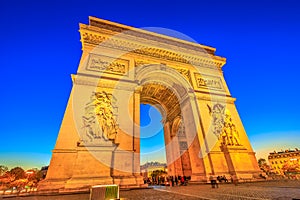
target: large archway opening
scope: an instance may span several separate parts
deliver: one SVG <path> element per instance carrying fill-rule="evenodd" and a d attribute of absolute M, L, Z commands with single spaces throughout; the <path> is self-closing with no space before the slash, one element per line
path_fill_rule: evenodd
<path fill-rule="evenodd" d="M 147 163 L 153 163 L 158 162 L 156 163 L 166 164 L 166 157 L 165 146 L 164 131 L 162 121 L 162 116 L 159 110 L 149 104 L 140 104 L 140 128 L 141 126 L 140 135 L 140 146 L 141 158 L 140 162 L 142 166 Z"/>
<path fill-rule="evenodd" d="M 189 177 L 194 181 L 202 179 L 202 178 L 206 180 L 206 175 L 200 144 L 204 141 L 199 141 L 198 134 L 200 131 L 200 118 L 198 105 L 196 103 L 197 100 L 193 90 L 189 81 L 183 77 L 181 73 L 176 70 L 164 65 L 154 64 L 152 65 L 141 65 L 136 71 L 136 79 L 139 85 L 136 90 L 140 104 L 148 104 L 155 107 L 161 113 L 162 117 L 161 121 L 163 128 L 166 156 L 167 176 L 182 176 Z"/>
<path fill-rule="evenodd" d="M 142 86 L 141 95 L 140 120 L 141 126 L 140 148 L 141 156 L 141 169 L 144 179 L 150 178 L 151 174 L 154 170 L 159 171 L 163 171 L 163 173 L 166 177 L 173 176 L 183 176 L 190 177 L 192 173 L 190 156 L 189 151 L 189 142 L 186 134 L 179 100 L 175 90 L 161 83 L 147 83 Z"/>
<path fill-rule="evenodd" d="M 165 144 L 164 131 L 162 121 L 162 115 L 159 110 L 149 104 L 141 104 L 140 107 L 140 162 L 141 172 L 145 183 L 152 184 L 159 184 L 158 181 L 163 179 L 158 177 L 167 177 L 167 168 Z"/>

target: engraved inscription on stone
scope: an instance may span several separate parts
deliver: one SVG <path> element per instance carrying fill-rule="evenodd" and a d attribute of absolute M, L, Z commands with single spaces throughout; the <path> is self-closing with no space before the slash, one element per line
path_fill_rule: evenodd
<path fill-rule="evenodd" d="M 186 141 L 181 141 L 179 142 L 180 150 L 187 150 L 188 149 L 188 145 Z"/>
<path fill-rule="evenodd" d="M 177 134 L 178 134 L 178 137 L 186 137 L 185 128 L 183 123 L 181 122 L 183 121 L 181 121 L 179 126 Z"/>
<path fill-rule="evenodd" d="M 128 73 L 128 71 L 129 61 L 124 59 L 116 58 L 109 57 L 100 55 L 92 54 L 90 54 L 87 66 L 87 70 L 91 71 L 102 72 L 120 75 L 127 75 Z"/>
<path fill-rule="evenodd" d="M 207 75 L 196 73 L 194 75 L 196 80 L 197 86 L 198 88 L 202 88 L 218 90 L 224 90 L 224 88 L 220 77 L 213 76 Z"/>

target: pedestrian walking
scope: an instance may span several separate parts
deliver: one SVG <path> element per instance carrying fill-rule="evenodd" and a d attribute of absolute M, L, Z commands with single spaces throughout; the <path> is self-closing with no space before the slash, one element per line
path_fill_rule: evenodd
<path fill-rule="evenodd" d="M 209 179 L 210 179 L 211 184 L 212 188 L 218 188 L 218 185 L 216 177 L 215 177 L 211 175 Z"/>
<path fill-rule="evenodd" d="M 184 181 L 184 176 L 181 176 L 180 182 L 181 180 L 181 185 L 184 185 L 185 179 Z"/>
<path fill-rule="evenodd" d="M 175 183 L 177 187 L 178 185 L 178 179 L 176 175 L 175 177 Z"/>
<path fill-rule="evenodd" d="M 174 185 L 175 180 L 173 176 L 171 176 L 171 181 L 173 187 Z"/>

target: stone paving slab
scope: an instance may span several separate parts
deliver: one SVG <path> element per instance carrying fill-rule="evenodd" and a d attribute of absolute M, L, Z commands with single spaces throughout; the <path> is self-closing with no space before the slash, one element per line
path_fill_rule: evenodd
<path fill-rule="evenodd" d="M 219 188 L 211 188 L 211 186 L 207 184 L 197 185 L 179 186 L 173 187 L 157 186 L 146 189 L 122 190 L 120 192 L 121 199 L 125 200 L 166 200 L 170 199 L 181 200 L 214 200 L 218 199 L 231 200 L 247 200 L 251 199 L 258 200 L 265 200 L 269 199 L 280 200 L 300 200 L 300 181 L 270 181 L 272 182 L 248 183 L 243 183 L 236 186 L 232 184 L 219 184 Z M 43 195 L 16 197 L 0 197 L 1 200 L 72 200 L 89 200 L 89 193 L 83 194 L 54 195 L 43 196 Z"/>
<path fill-rule="evenodd" d="M 153 190 L 145 191 L 138 190 L 134 191 L 122 192 L 120 196 L 130 199 L 205 199 L 209 200 L 218 199 L 224 199 L 233 200 L 237 199 L 246 200 L 252 199 L 261 200 L 271 199 L 278 200 L 285 200 L 300 199 L 300 181 L 268 181 L 270 182 L 247 183 L 243 183 L 236 186 L 232 184 L 219 184 L 219 188 L 213 188 L 209 185 L 191 185 L 187 186 L 167 187 L 154 187 Z"/>

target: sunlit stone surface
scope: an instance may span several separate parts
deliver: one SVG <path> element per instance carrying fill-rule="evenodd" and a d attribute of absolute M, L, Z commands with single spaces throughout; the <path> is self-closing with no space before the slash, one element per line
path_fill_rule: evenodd
<path fill-rule="evenodd" d="M 118 184 L 122 187 L 138 187 L 143 186 L 143 180 L 140 174 L 140 129 L 139 124 L 141 103 L 153 105 L 162 113 L 164 130 L 168 171 L 169 175 L 191 176 L 191 181 L 198 182 L 207 182 L 210 176 L 224 175 L 236 177 L 240 179 L 254 179 L 260 173 L 255 156 L 235 106 L 235 99 L 231 96 L 223 76 L 222 67 L 227 59 L 215 55 L 215 48 L 210 47 L 127 26 L 91 17 L 88 25 L 80 24 L 81 43 L 83 51 L 77 74 L 72 75 L 73 86 L 52 157 L 46 179 L 39 185 L 39 190 L 58 189 L 73 189 L 87 187 L 98 184 Z"/>

